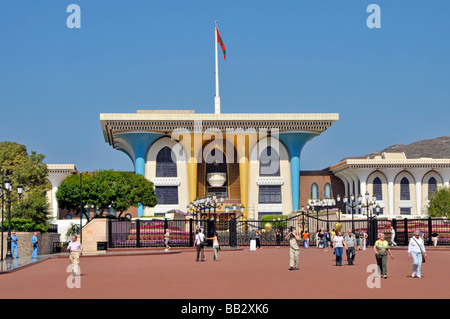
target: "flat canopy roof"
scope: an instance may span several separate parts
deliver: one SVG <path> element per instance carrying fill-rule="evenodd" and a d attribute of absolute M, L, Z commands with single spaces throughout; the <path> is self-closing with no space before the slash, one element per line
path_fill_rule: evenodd
<path fill-rule="evenodd" d="M 335 122 L 339 120 L 339 113 L 247 113 L 231 114 L 223 113 L 219 114 L 205 113 L 200 113 L 196 114 L 192 111 L 138 111 L 138 113 L 105 113 L 99 114 L 105 141 L 114 147 L 114 134 L 120 133 L 143 132 L 150 132 L 168 134 L 173 130 L 182 128 L 191 131 L 195 129 L 218 129 L 222 130 L 233 129 L 242 129 L 246 130 L 250 129 L 261 130 L 259 129 L 276 130 L 279 132 L 311 132 L 319 134 L 324 131 Z"/>

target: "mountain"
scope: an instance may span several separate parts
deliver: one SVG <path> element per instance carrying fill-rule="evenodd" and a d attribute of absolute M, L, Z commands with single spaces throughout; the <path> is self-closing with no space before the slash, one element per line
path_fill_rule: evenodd
<path fill-rule="evenodd" d="M 348 157 L 344 159 L 365 159 L 369 158 L 371 159 L 377 156 L 381 156 L 382 152 L 389 153 L 399 153 L 404 152 L 407 159 L 415 159 L 423 157 L 438 159 L 444 159 L 442 158 L 450 159 L 450 136 L 445 136 L 432 139 L 418 141 L 408 145 L 399 144 L 390 146 L 386 149 L 361 156 L 357 157 Z"/>

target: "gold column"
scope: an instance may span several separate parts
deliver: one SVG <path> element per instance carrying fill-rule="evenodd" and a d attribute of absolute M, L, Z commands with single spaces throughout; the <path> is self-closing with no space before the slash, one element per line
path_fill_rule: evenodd
<path fill-rule="evenodd" d="M 239 162 L 239 170 L 240 190 L 241 204 L 244 205 L 244 209 L 243 220 L 248 220 L 248 209 L 249 201 L 248 203 L 249 185 L 249 174 L 250 176 L 249 167 L 250 151 L 257 143 L 259 139 L 258 136 L 258 132 L 254 131 L 244 131 L 240 132 L 236 131 L 232 134 L 228 134 L 227 139 L 236 146 L 238 162 Z"/>
<path fill-rule="evenodd" d="M 249 168 L 249 160 L 248 149 L 244 149 L 242 153 L 243 153 L 239 158 L 239 166 L 240 182 L 241 204 L 244 205 L 244 212 L 242 218 L 244 221 L 248 220 L 248 190 Z"/>
<path fill-rule="evenodd" d="M 190 147 L 190 156 L 188 160 L 188 174 L 189 196 L 189 203 L 193 202 L 197 196 L 197 171 L 198 163 L 201 163 L 202 157 L 198 158 L 200 151 L 202 147 L 202 133 L 191 133 L 190 138 L 191 136 Z M 202 156 L 202 154 L 199 155 Z"/>

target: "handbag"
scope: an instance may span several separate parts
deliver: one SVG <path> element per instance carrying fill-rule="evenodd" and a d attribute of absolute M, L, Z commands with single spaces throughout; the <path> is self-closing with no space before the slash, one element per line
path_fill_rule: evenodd
<path fill-rule="evenodd" d="M 426 263 L 426 259 L 422 250 L 417 240 L 413 237 L 412 238 L 414 239 L 418 246 L 421 252 L 422 256 L 422 263 Z"/>

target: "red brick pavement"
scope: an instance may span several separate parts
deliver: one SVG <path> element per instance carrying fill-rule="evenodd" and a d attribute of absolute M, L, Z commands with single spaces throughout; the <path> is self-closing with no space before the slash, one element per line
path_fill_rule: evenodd
<path fill-rule="evenodd" d="M 67 279 L 70 274 L 66 272 L 69 262 L 68 258 L 54 258 L 11 273 L 0 275 L 0 299 L 9 298 L 141 298 L 164 299 L 291 299 L 315 298 L 450 298 L 450 253 L 446 251 L 428 251 L 428 262 L 422 266 L 423 279 L 410 278 L 412 266 L 405 250 L 393 250 L 395 259 L 388 261 L 388 279 L 380 279 L 381 288 L 367 288 L 367 280 L 370 274 L 366 268 L 375 261 L 372 249 L 357 252 L 354 266 L 346 265 L 345 259 L 342 267 L 334 267 L 334 257 L 331 250 L 327 253 L 314 247 L 300 250 L 300 271 L 289 271 L 289 250 L 285 247 L 280 249 L 264 247 L 261 251 L 251 252 L 246 248 L 242 251 L 220 251 L 220 262 L 213 261 L 212 252 L 208 250 L 206 263 L 195 262 L 195 251 L 185 251 L 179 254 L 82 257 L 80 266 L 83 275 L 77 278 L 81 284 L 81 288 L 67 288 Z"/>

